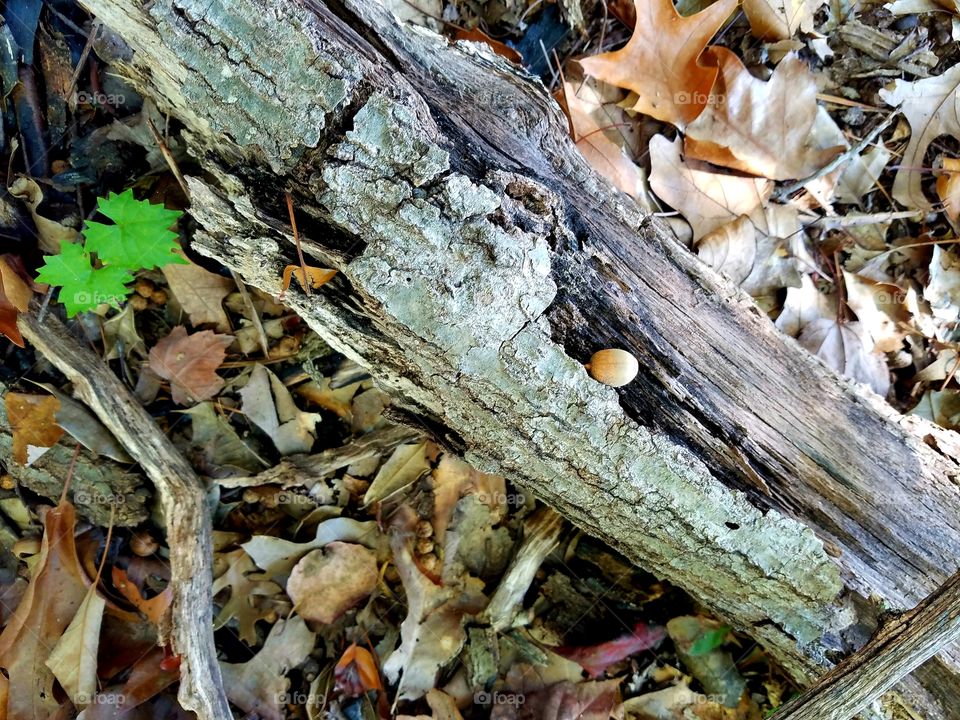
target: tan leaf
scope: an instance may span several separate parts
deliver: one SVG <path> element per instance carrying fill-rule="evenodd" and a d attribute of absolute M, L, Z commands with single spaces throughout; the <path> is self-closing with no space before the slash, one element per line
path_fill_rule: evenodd
<path fill-rule="evenodd" d="M 100 632 L 106 601 L 99 595 L 96 585 L 91 584 L 81 604 L 69 625 L 57 642 L 45 663 L 53 673 L 76 707 L 81 710 L 92 702 L 97 691 L 97 654 L 99 646 Z"/>
<path fill-rule="evenodd" d="M 445 453 L 431 475 L 434 503 L 433 524 L 434 536 L 438 544 L 442 545 L 456 506 L 459 499 L 468 493 L 475 493 L 482 502 L 502 516 L 506 509 L 506 486 L 504 477 L 478 471 L 461 459 Z"/>
<path fill-rule="evenodd" d="M 74 537 L 76 523 L 75 509 L 65 501 L 45 514 L 41 548 L 30 582 L 16 609 L 0 635 L 0 666 L 5 672 L 12 690 L 7 701 L 5 718 L 47 718 L 59 708 L 54 691 L 55 677 L 45 663 L 51 651 L 76 614 L 87 592 L 89 582 L 79 563 Z"/>
<path fill-rule="evenodd" d="M 683 161 L 680 155 L 681 140 L 670 141 L 660 134 L 652 138 L 649 146 L 652 169 L 650 179 L 651 187 L 660 198 L 680 212 L 692 227 L 695 241 L 741 216 L 755 215 L 765 204 L 773 188 L 773 182 L 765 179 L 749 178 L 720 174 Z"/>
<path fill-rule="evenodd" d="M 703 65 L 698 59 L 709 41 L 736 8 L 738 0 L 720 0 L 692 17 L 680 17 L 670 0 L 636 0 L 636 28 L 626 46 L 620 50 L 580 60 L 585 71 L 600 80 L 634 92 L 638 97 L 632 109 L 681 128 L 696 118 L 706 105 L 718 72 L 716 68 Z"/>
<path fill-rule="evenodd" d="M 233 280 L 208 271 L 201 266 L 192 264 L 169 264 L 161 269 L 174 296 L 188 315 L 194 327 L 206 324 L 213 324 L 219 332 L 230 331 L 230 325 L 222 304 L 225 297 L 236 289 Z"/>
<path fill-rule="evenodd" d="M 22 312 L 27 311 L 33 292 L 29 285 L 14 268 L 7 258 L 13 256 L 0 256 L 0 288 L 5 296 L 16 309 Z"/>
<path fill-rule="evenodd" d="M 233 342 L 233 337 L 228 335 L 218 335 L 209 330 L 188 335 L 184 326 L 177 326 L 151 349 L 149 356 L 149 367 L 160 377 L 170 382 L 173 400 L 180 405 L 191 405 L 214 396 L 223 388 L 224 381 L 216 372 L 226 356 L 225 349 Z"/>
<path fill-rule="evenodd" d="M 295 404 L 289 391 L 279 378 L 261 364 L 255 364 L 247 385 L 239 391 L 243 402 L 242 409 L 248 419 L 269 436 L 281 455 L 309 452 L 315 440 L 315 425 L 323 419 L 320 414 L 301 411 Z"/>
<path fill-rule="evenodd" d="M 800 344 L 835 370 L 855 381 L 868 385 L 881 396 L 885 396 L 890 386 L 889 370 L 883 356 L 875 352 L 872 340 L 859 322 L 842 323 L 834 319 L 821 319 L 808 324 L 801 333 L 798 339 Z"/>
<path fill-rule="evenodd" d="M 259 570 L 250 557 L 243 549 L 238 549 L 221 557 L 228 563 L 227 569 L 214 580 L 212 591 L 214 596 L 229 588 L 230 592 L 229 600 L 222 605 L 221 610 L 214 622 L 214 629 L 222 628 L 232 617 L 237 619 L 240 631 L 239 636 L 242 641 L 252 646 L 257 643 L 255 623 L 271 614 L 269 609 L 258 604 L 258 598 L 276 595 L 281 592 L 281 587 L 268 579 L 266 575 Z"/>
<path fill-rule="evenodd" d="M 903 339 L 910 331 L 911 316 L 905 304 L 906 292 L 894 284 L 878 282 L 844 271 L 843 275 L 846 292 L 846 302 L 870 336 L 877 352 L 887 353 L 901 349 Z"/>
<path fill-rule="evenodd" d="M 813 20 L 818 9 L 825 4 L 827 0 L 743 0 L 743 8 L 748 19 L 754 36 L 767 41 L 785 40 L 794 36 L 800 30 L 808 32 L 813 31 Z"/>
<path fill-rule="evenodd" d="M 944 210 L 948 218 L 956 222 L 960 215 L 960 159 L 948 158 L 943 158 L 936 182 L 937 193 L 944 205 Z"/>
<path fill-rule="evenodd" d="M 928 390 L 911 413 L 923 417 L 948 429 L 960 429 L 960 391 L 947 389 L 943 391 Z"/>
<path fill-rule="evenodd" d="M 566 112 L 571 126 L 573 138 L 580 152 L 592 167 L 621 191 L 636 199 L 643 197 L 645 183 L 643 172 L 632 159 L 632 149 L 636 147 L 636 135 L 632 121 L 625 110 L 616 104 L 623 91 L 615 90 L 617 97 L 609 93 L 610 86 L 604 86 L 594 80 L 588 78 L 578 82 L 565 81 L 562 90 L 557 93 L 557 98 Z"/>
<path fill-rule="evenodd" d="M 261 650 L 246 663 L 237 664 L 220 662 L 224 684 L 230 701 L 250 716 L 254 716 L 267 720 L 285 720 L 284 701 L 290 682 L 286 677 L 286 672 L 305 660 L 315 644 L 315 635 L 308 629 L 304 620 L 297 616 L 278 621 L 271 630 Z"/>
<path fill-rule="evenodd" d="M 929 281 L 923 292 L 923 297 L 929 304 L 934 316 L 945 321 L 952 322 L 960 318 L 960 259 L 952 252 L 944 249 L 939 245 L 934 245 L 929 268 Z"/>
<path fill-rule="evenodd" d="M 286 589 L 295 606 L 295 611 L 306 620 L 328 624 L 334 622 L 348 610 L 367 598 L 376 588 L 379 575 L 376 557 L 371 551 L 361 545 L 341 542 L 332 542 L 323 548 L 311 551 L 298 562 L 291 572 Z"/>
<path fill-rule="evenodd" d="M 8 392 L 5 397 L 6 408 L 13 435 L 13 460 L 22 465 L 29 465 L 48 449 L 57 443 L 65 432 L 56 422 L 56 413 L 62 406 L 55 396 L 37 395 Z"/>
<path fill-rule="evenodd" d="M 720 65 L 720 75 L 714 89 L 716 101 L 710 103 L 701 115 L 686 127 L 685 157 L 698 159 L 776 180 L 804 178 L 828 163 L 842 148 L 818 149 L 812 132 L 818 113 L 816 81 L 806 64 L 793 52 L 779 63 L 770 79 L 765 82 L 753 76 L 734 53 L 724 47 L 710 47 L 707 52 L 709 57 Z"/>
<path fill-rule="evenodd" d="M 39 214 L 38 209 L 43 200 L 43 193 L 38 183 L 29 177 L 18 177 L 9 188 L 11 195 L 23 201 L 29 211 L 37 229 L 40 247 L 45 253 L 52 254 L 60 253 L 61 242 L 76 242 L 80 237 L 79 232 L 75 229 L 49 219 Z"/>
<path fill-rule="evenodd" d="M 426 458 L 427 446 L 425 442 L 415 444 L 407 444 L 396 448 L 390 457 L 381 467 L 364 496 L 363 502 L 365 506 L 382 500 L 410 485 L 431 470 Z"/>
<path fill-rule="evenodd" d="M 835 318 L 837 314 L 837 302 L 835 294 L 822 293 L 808 274 L 801 277 L 801 287 L 788 287 L 786 297 L 782 310 L 775 323 L 781 331 L 793 337 L 798 336 L 805 326 L 815 321 L 826 318 Z"/>
<path fill-rule="evenodd" d="M 486 605 L 486 598 L 481 594 L 482 582 L 475 578 L 466 577 L 462 586 L 451 584 L 438 585 L 420 570 L 413 558 L 413 527 L 418 517 L 408 506 L 402 506 L 395 515 L 390 541 L 397 570 L 400 575 L 407 601 L 407 615 L 401 626 L 401 643 L 383 665 L 384 675 L 392 682 L 398 682 L 397 697 L 402 700 L 418 699 L 435 686 L 438 672 L 458 655 L 467 639 L 463 625 L 467 615 L 476 614 Z"/>
<path fill-rule="evenodd" d="M 924 160 L 927 149 L 933 140 L 942 135 L 950 135 L 960 140 L 960 99 L 957 92 L 960 81 L 960 64 L 953 66 L 941 75 L 910 82 L 899 80 L 895 81 L 891 90 L 880 89 L 880 96 L 888 105 L 900 107 L 911 127 L 911 136 L 895 178 L 892 192 L 894 199 L 907 207 L 928 210 L 933 207 L 922 191 L 921 182 L 924 172 Z"/>

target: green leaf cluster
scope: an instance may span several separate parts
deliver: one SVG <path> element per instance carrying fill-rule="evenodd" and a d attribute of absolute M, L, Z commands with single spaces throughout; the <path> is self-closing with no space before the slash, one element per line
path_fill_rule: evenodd
<path fill-rule="evenodd" d="M 69 317 L 106 303 L 118 308 L 131 291 L 125 286 L 133 280 L 133 273 L 142 268 L 153 268 L 188 261 L 174 252 L 177 248 L 177 233 L 170 229 L 183 213 L 136 199 L 130 188 L 119 194 L 111 193 L 105 198 L 98 198 L 98 211 L 114 224 L 87 221 L 83 232 L 84 243 L 63 243 L 60 254 L 48 256 L 39 271 L 36 281 L 60 287 L 59 297 Z"/>

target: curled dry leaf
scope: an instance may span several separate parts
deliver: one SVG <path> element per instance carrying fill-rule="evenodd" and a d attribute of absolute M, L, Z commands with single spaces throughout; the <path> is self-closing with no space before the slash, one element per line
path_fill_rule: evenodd
<path fill-rule="evenodd" d="M 306 272 L 306 276 L 309 280 L 311 290 L 320 287 L 330 280 L 336 275 L 337 271 L 333 269 L 305 266 Z M 304 276 L 304 268 L 297 265 L 288 265 L 283 269 L 281 288 L 281 295 L 289 289 L 291 279 L 295 277 L 302 288 L 307 289 L 307 283 Z"/>
<path fill-rule="evenodd" d="M 584 70 L 595 78 L 635 93 L 637 97 L 632 109 L 682 128 L 697 117 L 708 103 L 717 74 L 717 68 L 699 63 L 699 57 L 713 36 L 736 8 L 738 0 L 719 0 L 700 12 L 688 17 L 680 17 L 670 0 L 636 0 L 636 23 L 633 35 L 623 49 L 580 60 Z"/>
<path fill-rule="evenodd" d="M 163 267 L 162 271 L 174 296 L 188 315 L 193 326 L 213 324 L 218 332 L 227 332 L 230 328 L 229 321 L 223 307 L 223 299 L 236 289 L 232 279 L 226 278 L 211 272 L 196 264 L 170 264 Z"/>
<path fill-rule="evenodd" d="M 149 356 L 149 367 L 160 377 L 169 381 L 174 402 L 182 406 L 191 405 L 214 396 L 223 388 L 224 381 L 216 372 L 225 359 L 226 349 L 233 341 L 233 336 L 216 334 L 211 331 L 205 331 L 188 335 L 185 327 L 177 326 L 151 349 Z"/>
<path fill-rule="evenodd" d="M 33 294 L 30 286 L 16 270 L 16 266 L 21 264 L 20 259 L 10 255 L 2 255 L 0 259 L 0 332 L 21 348 L 25 346 L 17 324 L 18 313 L 27 310 Z"/>
<path fill-rule="evenodd" d="M 733 52 L 723 47 L 710 47 L 706 53 L 720 67 L 720 73 L 715 88 L 716 100 L 708 105 L 702 114 L 686 127 L 685 156 L 776 180 L 804 178 L 828 163 L 841 151 L 843 147 L 818 148 L 812 131 L 819 114 L 816 81 L 806 65 L 795 53 L 790 53 L 779 63 L 768 82 L 755 78 Z"/>
<path fill-rule="evenodd" d="M 633 160 L 630 153 L 636 146 L 637 139 L 633 123 L 625 110 L 616 103 L 623 94 L 620 90 L 606 86 L 588 78 L 579 82 L 566 80 L 556 97 L 566 112 L 571 125 L 572 137 L 580 152 L 593 168 L 620 190 L 636 200 L 645 197 L 645 180 L 643 172 Z"/>
<path fill-rule="evenodd" d="M 40 248 L 46 253 L 60 253 L 61 242 L 76 242 L 80 236 L 77 230 L 45 217 L 39 214 L 37 209 L 43 201 L 43 194 L 39 184 L 27 177 L 18 177 L 9 188 L 11 195 L 23 201 L 30 213 L 37 230 Z"/>
<path fill-rule="evenodd" d="M 287 584 L 287 593 L 295 605 L 295 611 L 306 620 L 328 624 L 334 622 L 348 610 L 367 598 L 376 588 L 379 575 L 376 555 L 362 545 L 340 542 L 332 542 L 323 548 L 311 551 L 294 566 Z"/>
<path fill-rule="evenodd" d="M 315 440 L 315 425 L 323 419 L 320 414 L 301 411 L 295 404 L 289 391 L 276 375 L 262 365 L 256 364 L 252 371 L 247 385 L 239 391 L 243 402 L 242 408 L 248 419 L 269 436 L 280 454 L 284 455 L 307 452 L 311 449 Z"/>
<path fill-rule="evenodd" d="M 813 20 L 818 9 L 825 4 L 827 0 L 743 0 L 743 8 L 751 27 L 754 36 L 767 41 L 786 40 L 791 38 L 799 31 L 809 32 L 813 30 Z"/>
<path fill-rule="evenodd" d="M 61 405 L 57 398 L 49 395 L 38 395 L 7 392 L 4 399 L 13 437 L 13 460 L 22 465 L 29 465 L 60 440 L 65 431 L 56 423 L 56 414 Z"/>
<path fill-rule="evenodd" d="M 756 216 L 766 203 L 773 188 L 773 182 L 765 179 L 739 177 L 720 174 L 700 167 L 695 163 L 685 163 L 680 154 L 681 140 L 670 141 L 660 134 L 652 138 L 649 147 L 652 171 L 650 178 L 651 187 L 660 198 L 680 212 L 692 227 L 695 241 L 741 216 Z"/>
<path fill-rule="evenodd" d="M 899 80 L 894 82 L 892 89 L 882 89 L 879 96 L 889 105 L 900 107 L 911 127 L 911 137 L 900 161 L 892 192 L 894 199 L 909 208 L 931 209 L 931 204 L 924 194 L 921 185 L 925 165 L 924 160 L 928 147 L 939 135 L 950 135 L 960 140 L 960 115 L 958 111 L 960 79 L 960 64 L 954 66 L 941 75 L 910 82 Z"/>
<path fill-rule="evenodd" d="M 802 331 L 798 339 L 801 345 L 821 359 L 829 366 L 851 379 L 869 386 L 879 395 L 885 396 L 890 386 L 889 370 L 883 356 L 875 352 L 873 342 L 864 327 L 858 322 L 840 322 L 835 319 L 821 319 L 809 323 Z"/>
<path fill-rule="evenodd" d="M 844 271 L 843 275 L 846 292 L 846 302 L 871 338 L 876 351 L 885 353 L 897 351 L 901 348 L 903 339 L 910 331 L 910 324 L 911 317 L 905 303 L 906 291 L 891 283 L 881 283 Z"/>
<path fill-rule="evenodd" d="M 960 218 L 960 159 L 948 158 L 942 158 L 941 169 L 936 182 L 937 192 L 944 206 L 945 213 L 949 219 L 955 222 Z"/>
<path fill-rule="evenodd" d="M 283 720 L 285 716 L 283 699 L 289 687 L 289 681 L 286 677 L 287 671 L 305 660 L 315 644 L 315 636 L 308 628 L 302 618 L 294 616 L 289 619 L 278 621 L 271 630 L 260 652 L 246 663 L 238 664 L 221 662 L 221 669 L 225 688 L 230 701 L 251 716 L 256 716 L 265 720 Z"/>

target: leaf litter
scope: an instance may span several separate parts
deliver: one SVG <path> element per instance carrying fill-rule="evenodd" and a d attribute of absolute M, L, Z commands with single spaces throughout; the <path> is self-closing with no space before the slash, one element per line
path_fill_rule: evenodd
<path fill-rule="evenodd" d="M 293 311 L 183 248 L 172 224 L 186 204 L 174 172 L 167 170 L 148 124 L 162 119 L 149 105 L 118 108 L 121 116 L 75 102 L 83 153 L 55 160 L 53 186 L 23 174 L 11 184 L 11 216 L 30 219 L 45 253 L 68 312 L 210 485 L 209 503 L 215 526 L 216 635 L 221 667 L 235 709 L 267 718 L 363 717 L 502 718 L 761 718 L 797 690 L 767 657 L 684 595 L 572 528 L 503 477 L 481 473 L 421 433 L 401 429 L 372 378 L 305 329 Z M 510 2 L 492 8 L 446 2 L 404 4 L 404 15 L 430 25 L 439 14 L 460 24 L 455 41 L 489 43 L 498 53 L 539 73 L 569 118 L 573 140 L 597 172 L 648 210 L 669 217 L 682 243 L 758 301 L 775 325 L 830 366 L 907 410 L 950 428 L 959 424 L 960 261 L 954 246 L 960 207 L 960 131 L 955 116 L 960 59 L 937 23 L 937 7 L 862 7 L 840 18 L 820 0 L 732 3 L 617 0 L 605 12 L 578 5 L 576 12 Z M 171 606 L 165 540 L 157 517 L 108 533 L 69 503 L 19 500 L 13 472 L 1 483 L 4 516 L 20 518 L 5 538 L 0 590 L 12 603 L 0 639 L 0 700 L 8 717 L 61 714 L 110 719 L 134 710 L 175 717 L 178 660 L 169 647 L 155 647 Z M 73 437 L 111 462 L 128 462 L 124 451 L 89 420 L 62 378 L 15 349 L 24 372 L 49 395 L 23 383 L 4 393 L 17 472 Z M 0 332 L 21 345 L 15 319 L 44 288 L 34 281 L 37 259 L 0 255 Z M 277 269 L 285 293 L 323 293 L 336 284 L 336 270 L 302 264 Z M 114 224 L 87 223 L 87 252 L 78 245 L 84 213 L 59 185 L 82 189 Z M 131 500 L 108 483 L 76 507 L 116 508 Z M 129 158 L 135 189 L 115 178 L 106 157 L 119 151 Z M 560 38 L 553 68 L 539 57 L 539 39 L 552 31 Z M 178 162 L 189 163 L 175 127 L 166 147 Z M 76 32 L 44 14 L 54 39 Z M 149 217 L 130 217 L 135 199 L 150 200 Z M 105 289 L 110 300 L 88 309 L 90 291 Z M 123 268 L 94 260 L 91 251 L 122 261 Z M 913 32 L 897 23 L 903 12 L 916 20 Z"/>

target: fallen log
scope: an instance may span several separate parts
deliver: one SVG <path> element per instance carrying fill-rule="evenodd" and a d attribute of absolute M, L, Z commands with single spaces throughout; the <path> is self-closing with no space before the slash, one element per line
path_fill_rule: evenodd
<path fill-rule="evenodd" d="M 238 273 L 245 283 L 277 295 L 283 266 L 296 263 L 283 194 L 292 193 L 307 261 L 342 271 L 319 293 L 287 292 L 288 303 L 330 344 L 374 373 L 395 399 L 478 466 L 507 476 L 644 567 L 679 585 L 763 644 L 799 682 L 807 683 L 866 641 L 877 625 L 877 607 L 910 608 L 952 573 L 960 556 L 959 447 L 955 434 L 896 412 L 881 399 L 842 379 L 777 331 L 750 298 L 711 271 L 591 171 L 567 137 L 565 121 L 539 83 L 474 43 L 453 44 L 427 31 L 401 28 L 381 5 L 367 0 L 320 3 L 313 0 L 81 0 L 134 49 L 127 71 L 135 83 L 183 125 L 198 171 L 186 171 L 197 227 L 192 247 Z M 956 650 L 949 650 L 897 686 L 927 718 L 956 716 L 960 691 Z M 641 360 L 638 380 L 617 392 L 592 381 L 580 364 L 601 347 L 626 347 Z"/>

